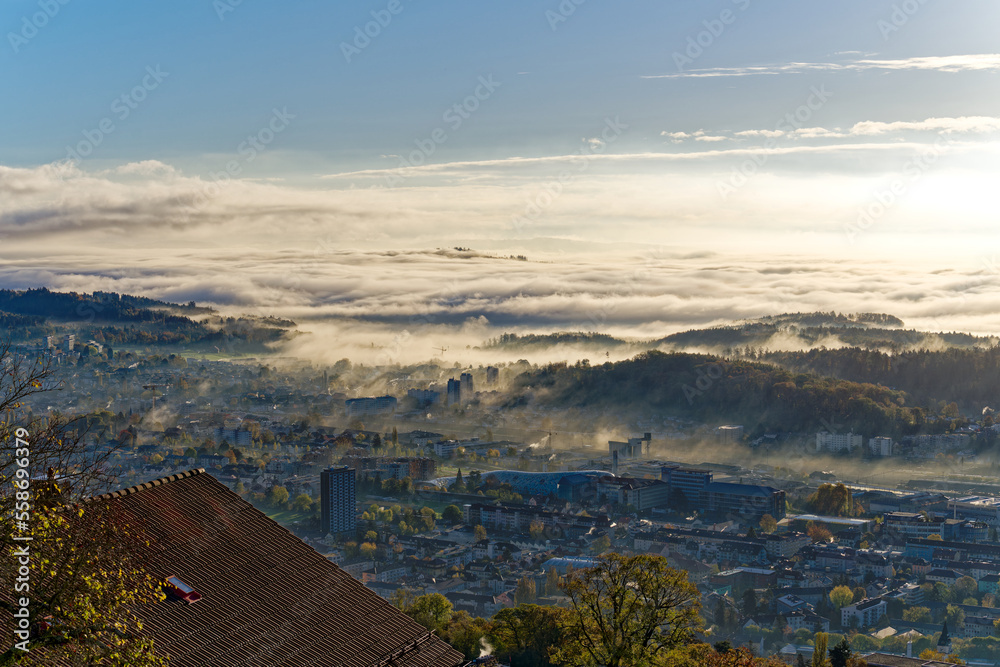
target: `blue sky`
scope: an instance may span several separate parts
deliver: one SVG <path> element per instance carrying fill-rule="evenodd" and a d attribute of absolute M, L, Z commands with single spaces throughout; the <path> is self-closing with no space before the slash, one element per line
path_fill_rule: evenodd
<path fill-rule="evenodd" d="M 749 0 L 686 2 L 380 0 L 348 3 L 213 0 L 117 3 L 10 0 L 0 7 L 0 85 L 6 94 L 0 112 L 0 286 L 109 289 L 305 316 L 344 318 L 441 310 L 472 321 L 583 326 L 601 313 L 610 329 L 718 322 L 788 309 L 880 310 L 935 324 L 942 315 L 969 317 L 964 328 L 1000 332 L 1000 237 L 996 230 L 1000 168 L 1000 6 L 995 0 L 844 0 L 834 3 Z M 528 254 L 532 261 L 500 276 L 491 254 Z M 441 255 L 433 248 L 475 247 L 483 257 Z M 603 264 L 618 267 L 619 275 L 595 270 Z M 354 42 L 367 27 L 376 37 Z M 636 264 L 649 274 L 627 277 Z"/>
<path fill-rule="evenodd" d="M 40 11 L 38 2 L 4 2 L 0 20 L 8 39 L 0 53 L 3 89 L 20 92 L 0 108 L 0 121 L 11 130 L 0 136 L 0 154 L 7 165 L 32 166 L 65 157 L 65 148 L 108 114 L 112 101 L 141 82 L 145 67 L 159 65 L 169 76 L 92 156 L 100 164 L 155 159 L 197 170 L 212 167 L 211 155 L 231 153 L 246 134 L 257 130 L 275 107 L 288 109 L 297 119 L 275 148 L 299 157 L 262 161 L 257 169 L 270 175 L 384 165 L 379 156 L 399 152 L 441 124 L 442 112 L 474 91 L 479 76 L 492 75 L 502 86 L 440 151 L 438 159 L 460 160 L 548 154 L 569 150 L 606 116 L 620 115 L 633 125 L 626 145 L 635 150 L 662 150 L 661 130 L 744 129 L 771 124 L 815 82 L 837 88 L 837 100 L 823 115 L 832 124 L 993 113 L 1000 93 L 983 91 L 984 77 L 920 72 L 887 77 L 884 72 L 660 80 L 640 77 L 677 72 L 674 57 L 726 10 L 733 19 L 692 64 L 691 69 L 803 62 L 842 62 L 867 53 L 883 60 L 1000 52 L 996 31 L 1000 10 L 995 2 L 927 2 L 885 40 L 879 21 L 891 21 L 893 3 L 856 0 L 835 3 L 765 2 L 754 0 L 703 2 L 583 2 L 559 23 L 550 18 L 561 11 L 559 2 L 430 2 L 399 0 L 400 13 L 348 64 L 341 49 L 388 1 L 341 3 L 308 2 L 278 3 L 197 0 L 166 3 L 67 3 L 25 44 L 11 45 L 10 33 L 19 34 L 23 19 Z"/>

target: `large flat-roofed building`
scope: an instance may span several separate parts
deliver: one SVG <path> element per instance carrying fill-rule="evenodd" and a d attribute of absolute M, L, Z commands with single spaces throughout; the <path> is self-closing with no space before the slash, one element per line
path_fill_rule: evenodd
<path fill-rule="evenodd" d="M 666 506 L 669 502 L 669 486 L 660 480 L 617 477 L 608 476 L 600 479 L 597 485 L 598 495 L 606 497 L 608 501 L 621 505 L 631 506 L 640 512 L 653 508 Z"/>
<path fill-rule="evenodd" d="M 338 537 L 345 536 L 353 536 L 356 530 L 356 486 L 355 469 L 344 466 L 334 466 L 320 472 L 321 499 L 321 513 L 322 531 Z"/>
<path fill-rule="evenodd" d="M 708 470 L 692 468 L 686 468 L 675 465 L 661 467 L 661 480 L 667 483 L 670 488 L 669 492 L 673 500 L 679 500 L 681 495 L 690 508 L 694 508 L 702 504 L 704 490 L 713 480 L 713 473 Z"/>
<path fill-rule="evenodd" d="M 684 503 L 686 509 L 740 515 L 748 519 L 757 520 L 765 514 L 770 514 L 777 520 L 781 520 L 785 515 L 785 492 L 769 486 L 715 482 L 711 471 L 693 468 L 685 468 L 675 465 L 661 467 L 661 480 L 667 484 L 671 507 Z"/>
<path fill-rule="evenodd" d="M 847 451 L 851 451 L 863 445 L 863 438 L 861 435 L 852 433 L 842 434 L 831 433 L 824 431 L 816 434 L 816 451 L 830 451 L 834 452 Z"/>
<path fill-rule="evenodd" d="M 397 405 L 397 400 L 394 396 L 388 396 L 357 398 L 355 399 L 349 399 L 345 401 L 346 411 L 348 417 L 355 417 L 384 414 L 390 414 L 396 411 Z"/>
<path fill-rule="evenodd" d="M 706 511 L 740 516 L 742 519 L 756 521 L 765 514 L 769 514 L 779 521 L 785 516 L 785 491 L 767 486 L 729 483 L 721 482 L 713 482 L 705 488 L 706 499 L 703 506 Z"/>

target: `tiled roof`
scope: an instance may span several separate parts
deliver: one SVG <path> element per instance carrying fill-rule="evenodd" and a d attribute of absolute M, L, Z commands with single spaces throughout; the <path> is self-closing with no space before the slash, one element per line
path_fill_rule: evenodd
<path fill-rule="evenodd" d="M 193 605 L 172 599 L 136 610 L 144 625 L 144 633 L 153 638 L 158 651 L 169 655 L 171 667 L 220 667 L 252 665 L 279 667 L 457 667 L 465 662 L 463 656 L 203 471 L 194 470 L 93 499 L 117 503 L 150 543 L 151 570 L 156 577 L 175 575 L 203 596 Z"/>

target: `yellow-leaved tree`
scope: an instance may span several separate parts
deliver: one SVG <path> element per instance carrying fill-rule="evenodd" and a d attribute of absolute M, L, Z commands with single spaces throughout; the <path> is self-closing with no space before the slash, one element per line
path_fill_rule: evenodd
<path fill-rule="evenodd" d="M 14 630 L 0 636 L 0 665 L 105 665 L 113 667 L 151 667 L 165 665 L 131 609 L 163 599 L 159 584 L 145 570 L 146 545 L 137 537 L 141 533 L 106 500 L 81 501 L 117 487 L 115 478 L 107 473 L 114 449 L 89 447 L 84 438 L 93 425 L 87 417 L 33 416 L 30 404 L 32 397 L 54 388 L 49 358 L 17 355 L 8 341 L 0 344 L 0 546 L 0 581 L 10 582 L 0 590 L 0 626 Z"/>

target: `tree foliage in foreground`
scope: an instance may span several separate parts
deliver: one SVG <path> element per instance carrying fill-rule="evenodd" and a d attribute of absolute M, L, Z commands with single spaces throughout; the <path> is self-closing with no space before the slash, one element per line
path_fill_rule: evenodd
<path fill-rule="evenodd" d="M 8 344 L 0 344 L 0 543 L 4 555 L 0 560 L 0 581 L 15 583 L 24 557 L 29 562 L 28 590 L 7 586 L 0 590 L 0 626 L 14 629 L 14 613 L 20 613 L 22 598 L 28 601 L 27 637 L 16 637 L 6 631 L 0 641 L 0 665 L 47 665 L 55 663 L 120 667 L 148 667 L 165 664 L 155 653 L 152 641 L 141 635 L 142 625 L 130 609 L 162 598 L 158 583 L 146 573 L 142 545 L 134 537 L 134 531 L 112 505 L 95 500 L 78 506 L 73 503 L 107 490 L 115 481 L 105 473 L 107 460 L 114 452 L 89 450 L 83 442 L 86 428 L 81 421 L 33 417 L 24 406 L 26 399 L 51 389 L 51 371 L 45 358 L 33 359 L 15 355 Z M 30 492 L 19 487 L 30 476 Z M 13 540 L 30 534 L 32 542 Z M 30 556 L 20 556 L 27 543 Z"/>
<path fill-rule="evenodd" d="M 700 626 L 700 596 L 695 585 L 688 580 L 686 572 L 670 568 L 663 557 L 646 555 L 628 556 L 609 554 L 602 557 L 597 566 L 568 575 L 562 587 L 571 600 L 570 613 L 564 627 L 569 641 L 554 651 L 554 658 L 560 664 L 596 664 L 608 667 L 639 667 L 656 664 L 672 650 L 691 642 Z"/>

